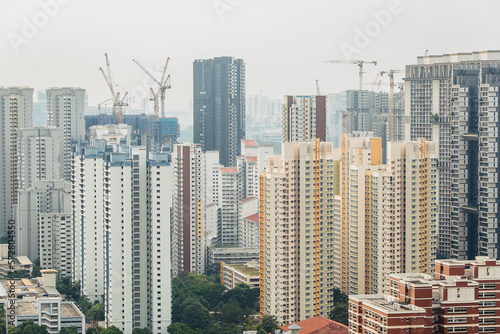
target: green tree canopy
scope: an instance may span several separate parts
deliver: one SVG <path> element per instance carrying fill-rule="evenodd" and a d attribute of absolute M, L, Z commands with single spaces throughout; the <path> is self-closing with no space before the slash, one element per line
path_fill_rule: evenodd
<path fill-rule="evenodd" d="M 134 334 L 150 334 L 150 332 L 148 328 L 134 328 L 133 333 Z"/>
<path fill-rule="evenodd" d="M 277 319 L 275 316 L 269 315 L 264 315 L 261 320 L 261 325 L 263 329 L 264 329 L 266 333 L 272 333 L 279 328 Z"/>
<path fill-rule="evenodd" d="M 62 294 L 67 296 L 70 300 L 74 300 L 75 301 L 79 299 L 80 295 L 80 282 L 78 281 L 73 281 L 71 277 L 57 277 L 56 280 L 56 287 L 58 291 Z"/>
<path fill-rule="evenodd" d="M 169 334 L 196 334 L 187 324 L 183 323 L 174 323 L 167 327 L 167 329 Z"/>
<path fill-rule="evenodd" d="M 82 313 L 86 315 L 91 308 L 92 308 L 92 304 L 89 299 L 86 295 L 81 295 L 79 299 L 76 302 L 76 304 Z"/>
<path fill-rule="evenodd" d="M 115 326 L 111 326 L 106 329 L 105 329 L 100 333 L 103 334 L 123 334 L 123 331 L 122 331 L 118 328 Z"/>
<path fill-rule="evenodd" d="M 208 327 L 212 322 L 210 313 L 209 313 L 208 309 L 203 306 L 196 298 L 189 298 L 183 302 L 181 306 L 182 314 L 181 318 L 182 322 L 187 324 L 190 328 L 195 329 L 204 329 Z"/>
<path fill-rule="evenodd" d="M 61 329 L 59 333 L 60 334 L 78 334 L 78 330 L 77 327 L 73 326 L 71 327 L 66 327 Z"/>
<path fill-rule="evenodd" d="M 89 310 L 86 315 L 88 318 L 92 318 L 94 322 L 94 328 L 97 324 L 99 320 L 100 321 L 104 320 L 105 311 L 104 306 L 104 304 L 100 303 L 95 303 Z"/>
<path fill-rule="evenodd" d="M 330 311 L 329 316 L 330 319 L 337 322 L 341 323 L 347 326 L 348 326 L 348 304 L 345 302 L 340 302 L 335 304 L 334 308 Z"/>
<path fill-rule="evenodd" d="M 19 326 L 18 327 L 12 326 L 9 329 L 9 334 L 48 334 L 48 332 L 46 328 L 46 326 L 40 326 L 36 324 L 31 320 L 28 320 L 24 322 Z"/>

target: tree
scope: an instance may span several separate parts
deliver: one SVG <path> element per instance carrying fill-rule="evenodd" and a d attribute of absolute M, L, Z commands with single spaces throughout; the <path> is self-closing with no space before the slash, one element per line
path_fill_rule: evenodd
<path fill-rule="evenodd" d="M 35 265 L 34 266 L 32 270 L 31 277 L 34 278 L 43 276 L 41 274 L 41 269 L 43 269 L 39 266 Z"/>
<path fill-rule="evenodd" d="M 240 321 L 242 317 L 243 313 L 239 303 L 238 302 L 235 298 L 233 298 L 227 303 L 220 303 L 222 304 L 219 308 L 220 314 L 221 312 L 220 319 L 221 321 L 227 324 L 238 324 Z"/>
<path fill-rule="evenodd" d="M 61 329 L 60 334 L 78 334 L 78 330 L 77 327 L 73 326 L 71 327 L 66 327 Z"/>
<path fill-rule="evenodd" d="M 185 301 L 181 304 L 182 314 L 182 322 L 187 324 L 190 328 L 195 329 L 204 329 L 208 327 L 212 322 L 212 320 L 209 312 L 196 298 L 190 298 Z"/>
<path fill-rule="evenodd" d="M 123 334 L 123 331 L 122 331 L 118 328 L 115 326 L 111 326 L 106 329 L 105 329 L 100 333 L 103 334 Z"/>
<path fill-rule="evenodd" d="M 93 318 L 94 322 L 94 327 L 96 327 L 98 323 L 98 321 L 100 321 L 104 320 L 104 304 L 98 303 L 94 304 L 87 313 L 86 316 L 89 318 Z"/>
<path fill-rule="evenodd" d="M 187 324 L 183 323 L 174 323 L 167 327 L 167 329 L 169 334 L 196 334 Z"/>
<path fill-rule="evenodd" d="M 134 334 L 150 334 L 150 332 L 148 328 L 134 328 L 133 333 Z"/>
<path fill-rule="evenodd" d="M 345 302 L 338 302 L 330 312 L 329 314 L 329 318 L 334 321 L 341 323 L 347 326 L 348 324 L 348 304 Z"/>
<path fill-rule="evenodd" d="M 264 329 L 266 333 L 272 333 L 279 328 L 278 323 L 276 316 L 270 315 L 264 315 L 261 320 L 261 327 Z"/>
<path fill-rule="evenodd" d="M 4 307 L 0 307 L 0 334 L 5 334 L 6 332 L 7 327 L 6 326 L 6 322 L 5 311 Z"/>
<path fill-rule="evenodd" d="M 250 318 L 246 318 L 243 323 L 243 331 L 246 331 L 257 330 L 258 324 L 255 319 Z"/>
<path fill-rule="evenodd" d="M 100 326 L 96 326 L 98 327 L 91 327 L 86 329 L 86 334 L 101 334 L 103 332 L 104 328 Z"/>
<path fill-rule="evenodd" d="M 9 329 L 9 334 L 48 334 L 48 332 L 46 328 L 46 326 L 40 326 L 36 324 L 31 320 L 28 320 L 24 322 L 19 326 L 18 327 L 12 326 Z"/>
<path fill-rule="evenodd" d="M 90 309 L 92 306 L 92 304 L 86 295 L 81 295 L 76 304 L 80 310 L 83 314 L 87 314 Z"/>
<path fill-rule="evenodd" d="M 342 293 L 340 289 L 334 288 L 333 290 L 333 294 L 334 304 L 339 303 L 347 303 L 348 301 L 348 297 L 346 294 Z"/>
<path fill-rule="evenodd" d="M 80 282 L 78 281 L 73 281 L 71 277 L 57 277 L 56 282 L 56 287 L 57 289 L 61 294 L 65 295 L 70 299 L 75 301 L 79 299 L 80 295 Z"/>

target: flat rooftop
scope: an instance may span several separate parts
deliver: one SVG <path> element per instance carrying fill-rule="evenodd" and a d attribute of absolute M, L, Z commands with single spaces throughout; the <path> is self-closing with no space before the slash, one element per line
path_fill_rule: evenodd
<path fill-rule="evenodd" d="M 36 296 L 43 295 L 56 296 L 60 296 L 59 292 L 55 288 L 49 287 L 43 288 L 43 279 L 40 277 L 32 279 L 22 278 L 24 279 L 15 279 L 15 292 L 17 296 Z M 6 293 L 10 288 L 10 283 L 6 280 L 2 280 L 1 285 L 3 289 L 0 289 L 0 298 L 6 297 Z M 5 290 L 5 296 L 4 292 Z"/>
<path fill-rule="evenodd" d="M 425 309 L 411 304 L 397 302 L 393 297 L 385 295 L 356 295 L 349 298 L 358 301 L 362 301 L 365 306 L 372 307 L 386 313 L 399 313 L 397 312 L 406 313 L 411 312 L 420 313 L 424 312 L 425 314 Z"/>
<path fill-rule="evenodd" d="M 238 270 L 246 275 L 253 276 L 258 276 L 259 274 L 259 269 L 254 267 L 250 267 L 246 265 L 242 264 L 230 264 L 227 266 L 232 267 Z"/>
<path fill-rule="evenodd" d="M 16 309 L 16 316 L 38 316 L 38 302 L 18 302 L 18 306 Z M 61 302 L 61 318 L 83 317 L 83 314 L 81 313 L 73 302 Z M 53 299 L 56 301 L 59 299 L 55 298 Z"/>

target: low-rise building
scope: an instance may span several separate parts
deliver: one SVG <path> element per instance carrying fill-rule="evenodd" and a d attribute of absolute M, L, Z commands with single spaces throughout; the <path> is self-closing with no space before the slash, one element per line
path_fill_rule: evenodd
<path fill-rule="evenodd" d="M 220 275 L 222 284 L 229 289 L 232 289 L 236 287 L 240 284 L 245 284 L 252 288 L 259 288 L 259 263 L 255 261 L 253 262 L 249 262 L 245 264 L 228 264 L 221 261 L 221 271 Z"/>
<path fill-rule="evenodd" d="M 329 319 L 325 318 L 321 316 L 318 316 L 290 324 L 281 326 L 280 328 L 283 334 L 346 334 L 349 332 L 348 327 L 342 324 Z"/>
<path fill-rule="evenodd" d="M 498 310 L 500 306 L 500 261 L 485 257 L 478 257 L 474 260 L 435 260 L 435 275 L 429 275 L 421 273 L 406 273 L 390 275 L 390 295 L 363 295 L 351 296 L 349 300 L 349 333 L 382 333 L 386 334 L 408 332 L 419 334 L 444 333 L 498 333 L 500 329 L 500 314 Z"/>
<path fill-rule="evenodd" d="M 31 320 L 36 324 L 42 326 L 46 326 L 48 333 L 53 334 L 59 333 L 62 328 L 71 327 L 76 327 L 79 333 L 85 334 L 85 317 L 75 304 L 75 302 L 63 301 L 60 294 L 56 288 L 56 270 L 49 269 L 41 270 L 42 274 L 42 278 L 28 279 L 2 280 L 0 286 L 0 303 L 2 303 L 5 310 L 7 328 L 11 326 L 19 326 L 26 321 Z M 13 293 L 16 298 L 9 298 Z"/>
<path fill-rule="evenodd" d="M 33 264 L 27 256 L 16 256 L 14 259 L 14 266 L 15 267 L 11 268 L 11 263 L 9 262 L 8 251 L 9 253 L 8 244 L 0 244 L 0 278 L 5 278 L 12 269 L 15 271 L 24 270 L 28 271 L 30 276 L 33 268 Z"/>
<path fill-rule="evenodd" d="M 250 248 L 228 247 L 213 247 L 209 249 L 209 265 L 216 263 L 223 262 L 234 264 L 244 264 L 251 261 L 259 261 L 259 248 Z"/>

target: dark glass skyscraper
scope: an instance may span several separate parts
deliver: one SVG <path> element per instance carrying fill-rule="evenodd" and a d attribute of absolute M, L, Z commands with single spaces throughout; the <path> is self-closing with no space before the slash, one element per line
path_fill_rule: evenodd
<path fill-rule="evenodd" d="M 211 150 L 218 150 L 220 162 L 226 166 L 236 166 L 236 157 L 241 151 L 241 139 L 245 139 L 245 64 L 243 60 L 230 57 L 217 57 L 213 59 L 203 59 L 195 60 L 193 64 L 193 107 L 194 143 L 202 144 L 204 151 Z"/>

